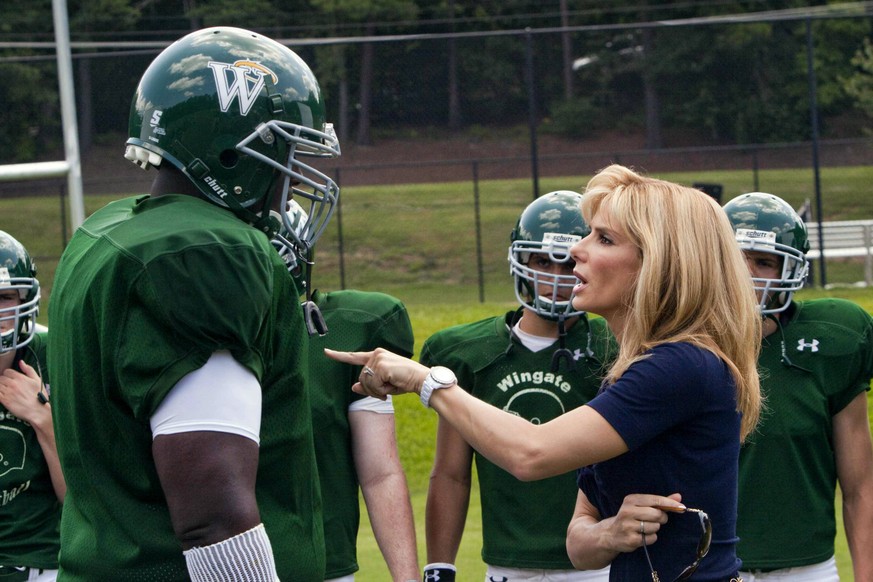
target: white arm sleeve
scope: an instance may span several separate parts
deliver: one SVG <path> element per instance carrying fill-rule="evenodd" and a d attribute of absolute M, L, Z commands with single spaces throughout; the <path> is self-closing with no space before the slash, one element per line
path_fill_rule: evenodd
<path fill-rule="evenodd" d="M 373 412 L 381 414 L 393 414 L 394 410 L 393 403 L 390 394 L 384 401 L 377 398 L 368 396 L 354 401 L 349 405 L 348 412 L 364 411 Z"/>
<path fill-rule="evenodd" d="M 150 419 L 153 438 L 159 435 L 198 431 L 210 431 L 230 433 L 240 435 L 259 443 L 262 399 L 261 387 L 254 374 L 234 359 L 228 350 L 214 352 L 205 365 L 182 378 L 171 390 Z"/>
<path fill-rule="evenodd" d="M 252 529 L 217 543 L 203 547 L 196 547 L 183 552 L 190 577 L 193 582 L 275 582 L 279 580 L 270 541 L 262 523 Z"/>

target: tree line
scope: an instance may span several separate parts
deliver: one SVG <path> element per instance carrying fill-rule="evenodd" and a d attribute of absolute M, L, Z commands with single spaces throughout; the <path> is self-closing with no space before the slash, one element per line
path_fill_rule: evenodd
<path fill-rule="evenodd" d="M 681 2 L 669 0 L 67 0 L 72 42 L 101 44 L 73 50 L 79 128 L 83 148 L 126 127 L 131 96 L 139 76 L 160 49 L 142 42 L 171 41 L 204 26 L 231 25 L 252 29 L 288 43 L 315 70 L 342 139 L 368 145 L 381 134 L 424 135 L 442 131 L 479 131 L 523 125 L 531 116 L 541 131 L 579 138 L 601 130 L 645 131 L 649 148 L 668 146 L 669 136 L 688 131 L 711 143 L 766 143 L 809 139 L 810 94 L 808 47 L 812 47 L 815 96 L 825 135 L 861 135 L 873 110 L 873 49 L 870 42 L 872 2 L 853 3 L 758 0 Z M 60 147 L 61 131 L 54 52 L 35 43 L 53 41 L 52 0 L 4 0 L 0 6 L 0 141 L 5 144 L 0 163 L 30 162 Z"/>

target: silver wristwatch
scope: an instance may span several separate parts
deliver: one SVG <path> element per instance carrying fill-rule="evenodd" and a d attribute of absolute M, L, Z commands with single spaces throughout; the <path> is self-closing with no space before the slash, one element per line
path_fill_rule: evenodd
<path fill-rule="evenodd" d="M 425 407 L 429 408 L 429 400 L 434 390 L 446 388 L 450 387 L 456 384 L 456 377 L 451 369 L 441 366 L 435 366 L 430 369 L 430 372 L 423 383 L 420 392 L 420 400 Z"/>

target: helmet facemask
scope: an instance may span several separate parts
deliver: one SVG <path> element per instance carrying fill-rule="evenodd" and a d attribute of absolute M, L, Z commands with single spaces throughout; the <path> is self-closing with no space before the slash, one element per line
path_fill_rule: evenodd
<path fill-rule="evenodd" d="M 312 255 L 313 247 L 305 242 L 309 225 L 308 214 L 297 201 L 292 199 L 288 201 L 287 210 L 282 218 L 282 225 L 271 242 L 286 265 L 301 294 L 305 292 L 308 288 L 309 271 L 313 263 Z"/>
<path fill-rule="evenodd" d="M 536 199 L 525 208 L 510 236 L 511 243 L 508 255 L 510 274 L 515 278 L 515 294 L 521 304 L 541 317 L 555 321 L 562 321 L 585 313 L 572 307 L 572 290 L 578 282 L 573 274 L 553 274 L 531 266 L 532 255 L 540 255 L 557 264 L 571 263 L 570 248 L 590 232 L 590 228 L 585 222 L 580 209 L 581 195 L 572 191 L 561 190 L 548 193 Z"/>
<path fill-rule="evenodd" d="M 564 275 L 549 273 L 528 266 L 532 255 L 539 254 L 548 257 L 553 263 L 565 263 L 572 262 L 569 252 L 570 247 L 582 238 L 574 235 L 554 235 L 543 241 L 516 240 L 512 242 L 509 252 L 510 271 L 515 279 L 515 294 L 520 303 L 543 318 L 555 320 L 583 315 L 584 311 L 574 309 L 572 305 L 572 291 L 578 281 L 574 275 Z M 540 293 L 543 288 L 549 289 L 546 294 Z"/>
<path fill-rule="evenodd" d="M 752 251 L 774 255 L 781 263 L 781 273 L 778 279 L 751 276 L 762 315 L 783 312 L 790 304 L 794 292 L 802 288 L 809 269 L 806 253 L 809 249 L 808 233 L 804 222 L 794 209 L 784 200 L 771 194 L 762 192 L 751 192 L 739 196 L 725 204 L 723 208 L 734 231 L 736 240 L 741 251 Z"/>
<path fill-rule="evenodd" d="M 327 333 L 327 325 L 317 305 L 312 299 L 311 280 L 312 268 L 314 264 L 314 241 L 308 239 L 312 223 L 304 209 L 293 199 L 288 201 L 287 210 L 282 218 L 283 225 L 271 241 L 283 260 L 300 294 L 305 294 L 305 301 L 301 304 L 307 329 L 310 336 L 317 335 L 322 336 Z"/>
<path fill-rule="evenodd" d="M 7 267 L 0 267 L 0 291 L 14 290 L 19 294 L 21 301 L 18 305 L 0 308 L 0 323 L 5 328 L 2 332 L 2 341 L 0 341 L 0 353 L 13 351 L 25 346 L 32 340 L 36 327 L 36 318 L 39 312 L 40 291 L 38 281 L 32 277 L 12 277 Z"/>
<path fill-rule="evenodd" d="M 287 208 L 292 196 L 296 201 L 308 200 L 308 211 L 303 211 L 304 224 L 290 223 L 291 212 L 281 213 L 282 235 L 274 239 L 274 246 L 278 240 L 281 245 L 284 237 L 293 244 L 289 249 L 301 257 L 307 256 L 328 224 L 335 210 L 339 195 L 339 188 L 335 181 L 322 172 L 302 161 L 302 157 L 332 158 L 340 155 L 340 145 L 331 124 L 326 124 L 326 131 L 322 132 L 292 123 L 275 121 L 269 121 L 258 126 L 254 132 L 236 146 L 238 151 L 268 165 L 279 173 L 283 181 L 278 193 L 281 198 L 280 208 Z M 288 153 L 283 165 L 249 146 L 256 138 L 270 144 L 276 135 L 287 143 Z"/>
<path fill-rule="evenodd" d="M 775 241 L 776 233 L 744 229 L 736 229 L 736 239 L 741 250 L 767 253 L 777 256 L 781 263 L 781 276 L 777 279 L 752 277 L 754 288 L 758 296 L 761 315 L 783 312 L 789 305 L 794 293 L 802 288 L 808 274 L 809 264 L 803 253 L 796 249 Z"/>

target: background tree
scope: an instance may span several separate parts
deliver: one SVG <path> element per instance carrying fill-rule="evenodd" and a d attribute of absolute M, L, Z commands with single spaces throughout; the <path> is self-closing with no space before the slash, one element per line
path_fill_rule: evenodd
<path fill-rule="evenodd" d="M 867 118 L 873 118 L 873 42 L 868 38 L 864 38 L 862 46 L 851 59 L 851 63 L 856 69 L 853 73 L 841 79 L 846 92 L 854 101 L 855 106 L 866 114 Z M 870 132 L 869 127 L 866 132 Z"/>
<path fill-rule="evenodd" d="M 139 10 L 131 5 L 128 0 L 70 0 L 67 6 L 69 14 L 69 24 L 71 31 L 76 31 L 78 40 L 102 40 L 103 35 L 111 32 L 131 30 L 139 19 Z M 94 79 L 94 59 L 82 58 L 75 61 L 76 77 L 77 123 L 79 130 L 79 146 L 82 151 L 86 151 L 91 147 L 94 133 L 97 128 L 94 111 L 98 116 L 107 111 L 106 107 L 113 107 L 110 103 L 101 102 L 101 92 L 94 91 L 92 84 L 96 81 L 98 88 L 110 83 L 114 75 L 123 74 L 124 67 L 130 63 L 103 63 Z"/>
<path fill-rule="evenodd" d="M 45 52 L 28 49 L 0 49 L 0 104 L 0 143 L 4 144 L 0 158 L 0 162 L 7 163 L 35 161 L 42 152 L 53 151 L 62 141 L 60 122 L 57 71 L 56 62 L 51 58 L 45 58 Z M 51 0 L 4 0 L 0 5 L 0 32 L 4 39 L 25 41 L 33 39 L 52 40 Z"/>
<path fill-rule="evenodd" d="M 204 27 L 233 25 L 237 27 L 255 30 L 262 30 L 275 26 L 284 19 L 282 10 L 277 10 L 274 2 L 270 0 L 197 0 L 196 4 L 190 2 L 190 7 L 185 13 L 188 17 L 197 21 Z"/>
<path fill-rule="evenodd" d="M 805 22 L 797 21 L 701 24 L 663 27 L 658 22 L 750 12 L 747 1 L 677 3 L 670 0 L 614 0 L 608 3 L 582 0 L 337 0 L 68 0 L 72 41 L 176 40 L 194 27 L 228 24 L 250 28 L 288 43 L 316 71 L 343 142 L 372 143 L 374 127 L 387 134 L 424 135 L 437 127 L 477 135 L 488 128 L 523 128 L 529 110 L 524 68 L 526 35 L 503 33 L 531 28 L 535 67 L 534 76 L 541 129 L 577 138 L 599 131 L 646 132 L 648 146 L 700 143 L 743 143 L 803 140 L 809 136 Z M 54 53 L 46 48 L 0 48 L 0 138 L 4 138 L 3 162 L 29 161 L 40 155 L 55 157 L 61 142 Z M 73 49 L 83 148 L 96 136 L 124 131 L 136 81 L 160 48 L 113 51 L 102 49 Z M 870 17 L 812 20 L 822 134 L 858 135 L 854 102 L 863 99 L 863 78 L 846 81 L 864 72 L 861 65 L 850 61 L 871 31 Z M 0 41 L 53 41 L 51 0 L 5 0 L 0 3 Z M 454 31 L 465 35 L 451 42 L 441 38 L 398 42 L 344 43 L 340 37 Z M 827 0 L 758 0 L 752 8 L 759 11 L 828 4 Z M 564 23 L 587 27 L 570 35 L 540 32 Z M 566 82 L 566 37 L 571 36 L 572 82 Z M 325 46 L 315 47 L 295 40 L 340 36 Z"/>
<path fill-rule="evenodd" d="M 413 0 L 312 0 L 312 5 L 326 16 L 329 21 L 362 24 L 365 37 L 377 32 L 377 23 L 390 30 L 387 23 L 407 21 L 406 27 L 416 18 L 419 9 Z M 373 98 L 374 77 L 376 73 L 374 61 L 375 57 L 375 46 L 370 42 L 361 44 L 358 64 L 360 72 L 358 104 L 358 114 L 356 142 L 360 145 L 367 145 L 371 143 L 371 110 Z M 386 58 L 379 61 L 386 72 L 394 68 L 396 61 Z M 385 90 L 386 86 L 380 83 L 380 90 Z M 339 78 L 345 78 L 343 73 Z M 345 64 L 344 58 L 341 64 Z"/>

